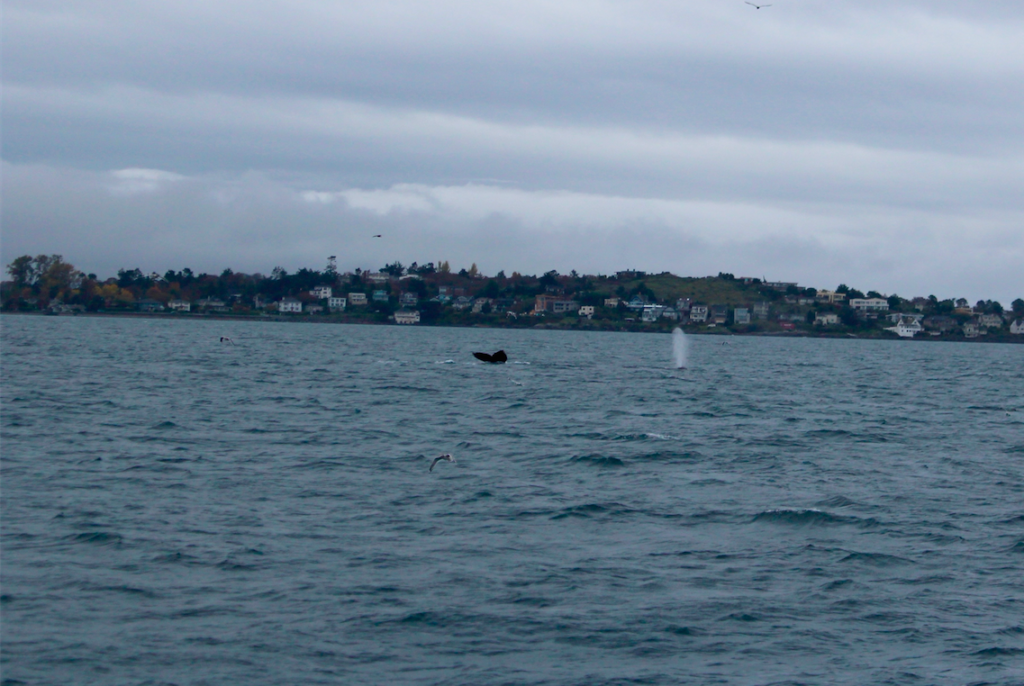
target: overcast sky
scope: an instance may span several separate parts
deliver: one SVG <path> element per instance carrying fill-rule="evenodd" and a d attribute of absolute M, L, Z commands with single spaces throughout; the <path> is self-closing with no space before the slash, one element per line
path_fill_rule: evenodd
<path fill-rule="evenodd" d="M 342 2 L 338 0 L 234 1 L 3 0 L 2 255 L 5 264 L 20 254 L 59 253 L 83 270 L 111 276 L 118 269 L 269 272 L 274 266 L 323 268 L 329 254 L 345 269 L 448 259 L 455 268 L 477 264 L 483 272 L 612 272 L 625 267 L 700 276 L 722 271 L 822 287 L 849 286 L 892 293 L 1009 301 L 1024 296 L 1024 7 L 1020 1 L 779 0 L 759 10 L 739 0 Z"/>

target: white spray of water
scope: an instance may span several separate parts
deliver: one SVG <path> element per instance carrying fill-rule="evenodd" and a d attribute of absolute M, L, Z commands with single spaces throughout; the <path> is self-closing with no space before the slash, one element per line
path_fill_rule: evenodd
<path fill-rule="evenodd" d="M 688 363 L 688 343 L 684 333 L 680 328 L 675 328 L 672 333 L 672 340 L 673 360 L 676 368 L 685 368 Z"/>

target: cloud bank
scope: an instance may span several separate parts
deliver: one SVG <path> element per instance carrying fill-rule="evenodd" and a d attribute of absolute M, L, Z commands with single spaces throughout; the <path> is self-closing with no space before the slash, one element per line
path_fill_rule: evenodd
<path fill-rule="evenodd" d="M 611 272 L 624 267 L 698 275 L 724 271 L 834 287 L 838 282 L 890 292 L 1011 300 L 1022 295 L 1024 148 L 1024 9 L 1009 0 L 968 7 L 955 2 L 780 2 L 759 12 L 739 1 L 507 3 L 319 2 L 129 3 L 10 0 L 3 25 L 3 257 L 56 251 L 87 270 L 110 274 L 119 267 L 265 270 L 320 265 L 333 253 L 349 267 L 443 259 L 488 270 Z"/>

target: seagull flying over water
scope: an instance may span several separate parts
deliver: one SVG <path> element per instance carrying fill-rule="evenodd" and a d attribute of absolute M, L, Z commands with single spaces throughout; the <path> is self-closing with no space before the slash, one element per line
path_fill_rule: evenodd
<path fill-rule="evenodd" d="M 446 453 L 434 458 L 432 462 L 428 471 L 432 471 L 435 466 L 441 461 L 445 461 L 454 463 L 456 461 L 450 453 Z"/>
<path fill-rule="evenodd" d="M 754 3 L 745 0 L 745 4 L 751 5 L 752 6 L 759 10 L 763 7 L 768 7 L 773 6 L 770 4 L 758 5 Z"/>
<path fill-rule="evenodd" d="M 380 234 L 376 234 L 371 237 L 377 238 L 381 238 L 383 236 Z"/>

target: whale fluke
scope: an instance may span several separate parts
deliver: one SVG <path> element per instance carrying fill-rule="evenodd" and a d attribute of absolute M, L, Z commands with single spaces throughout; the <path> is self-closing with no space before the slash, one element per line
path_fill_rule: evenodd
<path fill-rule="evenodd" d="M 502 350 L 500 350 L 493 354 L 477 352 L 472 353 L 474 357 L 482 361 L 490 363 L 504 363 L 508 360 L 506 353 Z"/>

